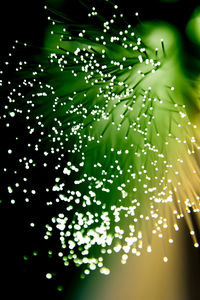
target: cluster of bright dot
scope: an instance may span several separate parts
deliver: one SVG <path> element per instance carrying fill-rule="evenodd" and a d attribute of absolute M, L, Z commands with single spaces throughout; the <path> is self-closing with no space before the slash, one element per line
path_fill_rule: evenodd
<path fill-rule="evenodd" d="M 193 190 L 181 190 L 185 179 L 181 174 L 182 170 L 188 166 L 188 161 L 194 161 L 188 172 L 191 181 L 199 182 L 199 172 L 193 155 L 199 150 L 198 142 L 195 137 L 196 126 L 189 122 L 184 104 L 169 77 L 158 83 L 159 76 L 163 76 L 161 68 L 168 58 L 164 48 L 164 40 L 160 41 L 161 51 L 149 49 L 135 33 L 131 25 L 123 25 L 121 30 L 114 24 L 118 17 L 118 8 L 115 4 L 116 14 L 102 24 L 102 28 L 89 27 L 71 34 L 70 27 L 66 22 L 60 23 L 49 17 L 52 24 L 51 34 L 53 40 L 59 40 L 56 48 L 48 53 L 48 59 L 30 69 L 26 61 L 20 61 L 16 69 L 17 73 L 26 74 L 29 69 L 29 76 L 14 83 L 8 82 L 10 89 L 3 119 L 8 120 L 6 127 L 17 114 L 23 116 L 27 125 L 27 130 L 30 136 L 36 132 L 38 137 L 36 144 L 29 143 L 26 148 L 32 148 L 44 158 L 41 168 L 51 168 L 45 161 L 46 156 L 53 155 L 57 156 L 57 164 L 53 167 L 61 172 L 61 176 L 56 177 L 53 185 L 46 188 L 46 192 L 53 191 L 57 195 L 53 201 L 45 202 L 50 207 L 61 201 L 65 210 L 52 217 L 46 227 L 45 239 L 51 238 L 52 232 L 56 230 L 60 231 L 60 250 L 58 254 L 67 267 L 71 260 L 77 265 L 85 265 L 85 274 L 99 267 L 102 274 L 109 274 L 110 270 L 104 264 L 103 255 L 122 251 L 121 262 L 126 263 L 130 252 L 138 256 L 145 247 L 151 253 L 151 241 L 146 238 L 147 233 L 157 234 L 161 239 L 166 231 L 168 237 L 172 226 L 178 231 L 177 219 L 187 215 L 192 210 L 199 212 L 198 196 Z M 35 165 L 34 159 L 28 157 L 20 157 L 18 163 L 31 172 Z M 22 189 L 27 203 L 30 199 L 27 195 L 37 195 L 37 189 L 30 188 L 29 178 L 24 177 L 22 181 L 27 182 L 27 188 Z M 195 243 L 198 246 L 190 217 L 186 217 Z M 8 186 L 8 193 L 13 195 L 15 189 L 20 188 L 20 184 L 16 182 L 15 186 Z M 98 17 L 97 10 L 93 7 L 89 17 Z M 51 279 L 53 274 L 47 273 L 46 278 Z M 12 156 L 12 148 L 7 151 Z M 174 242 L 170 235 L 169 243 Z M 12 197 L 11 203 L 16 203 Z M 167 262 L 167 256 L 162 259 Z M 31 223 L 31 228 L 36 225 Z M 183 152 L 186 157 L 184 161 Z"/>

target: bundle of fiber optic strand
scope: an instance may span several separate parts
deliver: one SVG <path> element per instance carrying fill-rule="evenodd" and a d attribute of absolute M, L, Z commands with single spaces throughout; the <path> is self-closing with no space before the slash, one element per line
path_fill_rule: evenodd
<path fill-rule="evenodd" d="M 198 69 L 188 75 L 183 68 L 183 42 L 180 34 L 174 26 L 162 21 L 140 22 L 137 10 L 126 19 L 117 3 L 97 1 L 94 5 L 79 4 L 83 9 L 83 21 L 77 23 L 66 14 L 61 13 L 46 7 L 49 23 L 43 50 L 32 62 L 20 61 L 7 95 L 8 103 L 5 107 L 5 121 L 13 123 L 17 117 L 26 127 L 28 142 L 24 147 L 27 158 L 19 157 L 20 170 L 25 172 L 29 188 L 25 188 L 23 183 L 21 192 L 25 201 L 45 201 L 45 205 L 52 208 L 45 228 L 44 240 L 51 240 L 55 232 L 60 243 L 59 255 L 67 267 L 70 262 L 83 267 L 85 275 L 98 268 L 102 274 L 109 274 L 110 270 L 104 262 L 104 257 L 113 253 L 120 253 L 122 263 L 126 263 L 129 254 L 140 256 L 144 251 L 151 252 L 151 239 L 154 234 L 170 243 L 173 242 L 173 230 L 179 230 L 179 219 L 184 217 L 187 223 L 194 242 L 194 246 L 199 247 L 193 226 L 191 214 L 199 215 L 199 109 L 199 88 Z M 49 176 L 54 175 L 49 181 L 43 192 L 46 196 L 45 200 L 40 200 L 41 186 L 32 184 L 30 179 L 34 168 L 48 169 Z M 8 186 L 8 192 L 12 195 L 22 187 Z M 33 161 L 34 152 L 39 159 L 39 165 Z M 47 165 L 45 159 L 52 156 L 52 164 Z M 48 199 L 48 191 L 53 191 L 53 198 Z M 16 48 L 25 46 L 16 42 Z"/>

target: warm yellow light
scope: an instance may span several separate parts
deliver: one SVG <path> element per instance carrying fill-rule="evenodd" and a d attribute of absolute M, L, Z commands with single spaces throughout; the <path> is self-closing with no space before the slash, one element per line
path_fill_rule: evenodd
<path fill-rule="evenodd" d="M 163 261 L 166 262 L 168 262 L 168 258 L 165 256 L 164 258 L 163 256 Z"/>

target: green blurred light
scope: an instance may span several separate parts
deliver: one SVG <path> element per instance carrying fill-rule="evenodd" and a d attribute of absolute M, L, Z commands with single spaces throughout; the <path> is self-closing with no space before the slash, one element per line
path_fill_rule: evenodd
<path fill-rule="evenodd" d="M 193 42 L 196 44 L 200 45 L 200 5 L 194 12 L 186 27 L 186 32 L 188 36 L 191 40 Z"/>

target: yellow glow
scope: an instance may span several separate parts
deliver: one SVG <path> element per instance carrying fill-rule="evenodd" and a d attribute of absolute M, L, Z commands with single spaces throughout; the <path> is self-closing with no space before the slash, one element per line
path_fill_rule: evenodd
<path fill-rule="evenodd" d="M 166 262 L 168 262 L 168 258 L 165 256 L 164 258 L 163 256 L 163 261 Z"/>

